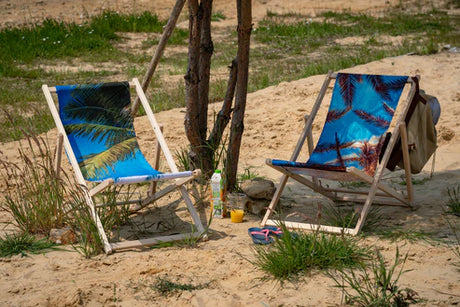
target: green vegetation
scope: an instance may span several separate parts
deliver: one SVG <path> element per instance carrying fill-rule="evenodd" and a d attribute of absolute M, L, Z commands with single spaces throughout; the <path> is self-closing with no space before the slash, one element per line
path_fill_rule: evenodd
<path fill-rule="evenodd" d="M 382 238 L 389 240 L 393 243 L 402 241 L 412 243 L 420 242 L 421 241 L 433 245 L 439 243 L 433 238 L 433 234 L 411 228 L 407 229 L 391 228 L 393 229 L 377 231 L 377 234 Z"/>
<path fill-rule="evenodd" d="M 426 182 L 432 178 L 429 177 L 424 177 L 420 179 L 411 178 L 413 179 L 411 180 L 413 185 L 421 185 L 425 183 Z M 401 185 L 407 185 L 405 178 L 402 181 L 398 182 Z"/>
<path fill-rule="evenodd" d="M 196 290 L 203 289 L 209 286 L 209 283 L 194 285 L 190 283 L 180 283 L 172 281 L 166 277 L 158 277 L 155 283 L 151 285 L 151 288 L 156 291 L 163 296 L 167 296 L 178 292 L 185 291 L 191 291 Z"/>
<path fill-rule="evenodd" d="M 337 270 L 339 274 L 329 272 L 329 276 L 333 278 L 337 287 L 342 289 L 345 296 L 345 303 L 355 306 L 377 306 L 381 307 L 402 306 L 408 306 L 418 301 L 418 294 L 413 290 L 409 288 L 401 288 L 398 284 L 400 278 L 403 273 L 408 272 L 404 269 L 404 265 L 407 259 L 407 254 L 402 259 L 397 248 L 394 264 L 389 267 L 385 264 L 385 260 L 380 251 L 376 250 L 376 259 L 369 263 L 361 262 L 357 268 L 353 268 L 349 270 L 340 268 Z M 397 267 L 400 267 L 398 272 Z"/>
<path fill-rule="evenodd" d="M 250 54 L 252 58 L 263 55 L 269 60 L 271 55 L 277 62 L 272 64 L 271 69 L 265 70 L 266 77 L 256 76 L 260 81 L 261 86 L 276 84 L 282 81 L 297 79 L 315 74 L 325 73 L 329 70 L 337 70 L 368 62 L 386 57 L 409 53 L 428 54 L 438 52 L 438 45 L 449 43 L 453 44 L 458 43 L 458 27 L 455 29 L 455 22 L 458 22 L 458 16 L 451 17 L 439 12 L 432 12 L 425 14 L 413 14 L 389 13 L 384 17 L 374 17 L 362 14 L 338 13 L 329 12 L 314 20 L 306 17 L 291 14 L 287 16 L 283 15 L 271 14 L 255 29 L 254 38 L 258 41 L 267 45 Z M 400 43 L 392 43 L 387 37 L 401 38 Z M 286 24 L 285 19 L 296 17 L 297 21 Z M 251 62 L 253 68 L 259 68 L 258 63 Z M 251 89 L 255 90 L 261 88 L 255 83 Z M 349 43 L 343 42 L 347 38 Z"/>
<path fill-rule="evenodd" d="M 451 188 L 447 188 L 447 192 L 449 197 L 449 200 L 447 204 L 447 208 L 446 212 L 449 213 L 459 216 L 460 216 L 460 184 L 459 186 Z"/>
<path fill-rule="evenodd" d="M 146 49 L 156 45 L 166 22 L 147 12 L 140 14 L 123 14 L 107 11 L 81 25 L 48 19 L 39 24 L 18 28 L 5 28 L 0 31 L 0 76 L 3 82 L 0 86 L 0 107 L 8 111 L 11 121 L 4 115 L 0 116 L 0 141 L 17 140 L 23 136 L 12 126 L 29 127 L 37 134 L 48 130 L 54 126 L 40 89 L 43 82 L 50 85 L 98 82 L 123 78 L 142 77 L 152 55 Z M 340 13 L 327 12 L 315 18 L 293 13 L 281 15 L 268 11 L 266 18 L 257 25 L 252 34 L 251 67 L 249 92 L 282 82 L 325 73 L 329 70 L 337 70 L 384 58 L 408 53 L 425 54 L 436 53 L 442 45 L 449 44 L 454 46 L 460 43 L 459 17 L 434 10 L 426 13 L 388 12 L 383 18 L 362 14 Z M 188 30 L 175 29 L 169 43 L 176 46 L 164 56 L 148 93 L 154 112 L 184 106 L 185 98 L 185 88 L 183 78 L 187 65 L 187 50 Z M 226 68 L 237 54 L 236 29 L 216 28 L 214 36 L 224 34 L 225 39 L 215 41 L 212 68 L 212 72 L 218 72 L 219 77 L 211 81 L 210 102 L 223 100 L 226 86 Z M 142 40 L 139 48 L 123 48 L 128 40 L 120 32 L 147 32 L 152 34 Z M 212 20 L 220 20 L 226 17 L 215 11 Z M 177 78 L 165 80 L 164 75 Z"/>
<path fill-rule="evenodd" d="M 8 241 L 21 240 L 26 242 L 35 241 L 29 235 L 36 234 L 47 237 L 53 228 L 62 228 L 70 225 L 77 235 L 77 243 L 73 248 L 88 258 L 101 252 L 103 246 L 90 210 L 85 201 L 85 194 L 76 182 L 61 168 L 59 177 L 55 170 L 53 156 L 49 148 L 48 141 L 32 134 L 28 134 L 23 131 L 23 136 L 28 142 L 28 147 L 20 147 L 18 153 L 19 163 L 3 160 L 0 156 L 0 178 L 3 182 L 3 186 L 8 188 L 0 199 L 0 209 L 10 215 L 14 224 L 20 231 L 17 237 L 7 238 Z M 123 197 L 129 198 L 133 192 L 126 190 L 121 191 L 119 187 L 108 190 L 97 199 L 97 203 L 106 205 L 96 209 L 106 233 L 117 236 L 119 230 L 118 226 L 128 224 L 130 215 L 128 205 L 120 206 L 115 205 L 116 201 Z M 45 246 L 41 240 L 37 246 Z"/>
<path fill-rule="evenodd" d="M 346 206 L 341 207 L 333 205 L 326 205 L 322 211 L 322 224 L 339 227 L 348 228 L 352 228 L 356 227 L 356 226 L 361 214 L 361 210 L 356 210 L 352 207 Z M 371 231 L 373 230 L 382 223 L 382 216 L 380 208 L 374 206 L 370 208 L 366 219 L 362 228 L 363 232 Z"/>
<path fill-rule="evenodd" d="M 22 257 L 27 256 L 27 253 L 34 254 L 38 254 L 45 251 L 52 249 L 56 249 L 56 246 L 51 242 L 45 239 L 38 239 L 34 236 L 27 233 L 22 234 L 7 235 L 3 238 L 0 237 L 0 257 L 10 257 L 14 255 L 21 255 Z"/>
<path fill-rule="evenodd" d="M 300 273 L 315 270 L 341 269 L 340 268 L 357 266 L 362 261 L 369 259 L 370 255 L 369 248 L 358 245 L 358 238 L 349 236 L 327 234 L 320 232 L 312 232 L 290 233 L 285 226 L 281 225 L 284 234 L 281 238 L 277 238 L 274 243 L 268 246 L 260 246 L 255 248 L 256 256 L 256 260 L 250 260 L 251 263 L 267 274 L 267 278 L 272 277 L 281 282 L 297 279 Z"/>
<path fill-rule="evenodd" d="M 165 21 L 160 21 L 156 15 L 152 15 L 150 12 L 146 11 L 140 14 L 121 14 L 111 11 L 105 11 L 100 15 L 93 18 L 89 24 L 90 28 L 102 33 L 121 32 L 150 32 L 161 33 L 166 23 Z"/>
<path fill-rule="evenodd" d="M 452 243 L 450 247 L 452 251 L 455 256 L 456 260 L 453 264 L 458 267 L 460 271 L 460 223 L 459 221 L 451 220 L 447 219 L 447 222 L 452 233 L 453 238 Z"/>
<path fill-rule="evenodd" d="M 69 191 L 66 190 L 66 184 L 70 178 L 64 177 L 61 180 L 56 174 L 53 163 L 52 155 L 47 143 L 44 139 L 35 137 L 28 137 L 30 148 L 19 148 L 18 155 L 22 163 L 18 164 L 0 159 L 0 163 L 2 166 L 0 173 L 0 178 L 9 189 L 0 200 L 0 209 L 10 215 L 14 220 L 17 227 L 24 233 L 39 234 L 48 235 L 51 228 L 61 228 L 65 223 L 65 196 Z"/>
<path fill-rule="evenodd" d="M 216 21 L 225 20 L 226 18 L 224 14 L 222 12 L 218 11 L 218 12 L 213 13 L 211 17 L 211 21 Z"/>

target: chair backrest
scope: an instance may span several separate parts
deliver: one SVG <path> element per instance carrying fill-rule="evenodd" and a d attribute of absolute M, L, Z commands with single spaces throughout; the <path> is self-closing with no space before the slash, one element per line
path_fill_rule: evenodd
<path fill-rule="evenodd" d="M 118 83 L 108 83 L 81 85 L 55 86 L 59 104 L 59 115 L 84 178 L 89 181 L 100 181 L 110 178 L 116 179 L 121 177 L 140 176 L 154 176 L 160 173 L 152 168 L 140 151 L 133 125 L 133 116 L 131 112 L 131 101 L 128 81 Z"/>
<path fill-rule="evenodd" d="M 336 79 L 328 112 L 322 132 L 317 144 L 307 163 L 308 167 L 321 169 L 345 171 L 347 167 L 354 167 L 364 171 L 370 175 L 374 175 L 387 130 L 391 122 L 403 89 L 408 79 L 408 76 L 397 76 L 354 74 L 338 73 Z"/>

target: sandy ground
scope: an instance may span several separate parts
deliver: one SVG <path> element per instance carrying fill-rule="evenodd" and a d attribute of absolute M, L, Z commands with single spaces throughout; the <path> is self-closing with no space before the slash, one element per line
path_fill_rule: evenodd
<path fill-rule="evenodd" d="M 318 272 L 310 273 L 298 283 L 281 286 L 275 282 L 260 280 L 264 275 L 245 259 L 254 259 L 254 245 L 246 232 L 249 227 L 258 226 L 261 217 L 248 214 L 242 224 L 232 224 L 229 219 L 213 219 L 208 241 L 199 243 L 198 248 L 182 248 L 176 247 L 118 252 L 109 256 L 103 255 L 87 260 L 70 248 L 66 251 L 55 251 L 23 258 L 0 259 L 0 306 L 6 306 L 165 306 L 321 306 L 337 306 L 341 304 L 341 294 L 331 279 Z M 447 188 L 460 184 L 460 82 L 457 74 L 460 73 L 460 53 L 442 52 L 432 56 L 403 56 L 377 61 L 345 70 L 350 72 L 382 74 L 421 75 L 421 87 L 428 93 L 437 97 L 441 103 L 442 113 L 438 126 L 439 145 L 434 176 L 422 185 L 414 185 L 418 210 L 412 211 L 402 208 L 384 208 L 386 225 L 432 232 L 439 238 L 444 238 L 450 233 L 442 211 L 448 199 Z M 283 83 L 249 94 L 245 122 L 245 130 L 241 149 L 240 170 L 250 166 L 258 173 L 276 182 L 281 176 L 264 164 L 266 158 L 289 158 L 303 125 L 303 116 L 311 110 L 325 76 L 314 76 L 305 79 Z M 411 271 L 401 277 L 400 284 L 414 289 L 424 299 L 419 306 L 454 306 L 460 304 L 460 273 L 451 263 L 456 260 L 450 248 L 443 244 L 432 245 L 421 241 L 414 243 L 403 242 L 395 243 L 369 236 L 362 243 L 380 248 L 384 256 L 393 259 L 397 245 L 401 252 L 410 254 L 405 267 Z M 79 14 L 93 13 L 103 8 L 127 9 L 143 7 L 157 10 L 166 14 L 174 1 L 75 1 L 70 4 L 59 1 L 0 1 L 0 16 L 3 22 L 27 21 L 48 16 L 72 16 L 79 19 Z M 282 1 L 254 0 L 255 20 L 268 10 L 313 12 L 328 8 L 365 11 L 382 9 L 395 1 Z M 181 148 L 186 141 L 183 125 L 184 109 L 175 109 L 159 113 L 156 119 L 165 126 L 165 135 L 172 151 Z M 299 184 L 290 180 L 280 203 L 293 211 L 327 202 Z M 168 296 L 161 296 L 150 288 L 159 277 L 182 283 L 207 284 L 203 289 L 179 292 Z M 142 116 L 136 120 L 136 128 L 145 148 L 152 144 L 154 138 L 148 133 L 148 120 Z M 15 159 L 18 142 L 0 144 L 0 151 L 11 160 Z M 215 0 L 215 7 L 231 17 L 231 3 Z M 314 125 L 314 137 L 318 137 L 322 119 L 326 113 L 326 108 L 320 108 L 318 124 Z M 416 178 L 429 176 L 430 162 Z M 161 201 L 159 206 L 168 206 L 178 197 Z M 220 103 L 210 105 L 210 113 L 219 110 Z M 403 172 L 399 171 L 391 175 L 396 181 Z M 51 130 L 47 136 L 54 138 L 57 131 Z M 9 221 L 5 215 L 0 215 L 1 222 Z M 152 158 L 152 152 L 147 150 L 147 158 Z"/>

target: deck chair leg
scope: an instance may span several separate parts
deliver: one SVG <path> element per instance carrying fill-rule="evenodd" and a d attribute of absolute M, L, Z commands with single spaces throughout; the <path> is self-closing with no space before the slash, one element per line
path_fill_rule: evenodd
<path fill-rule="evenodd" d="M 56 148 L 55 159 L 55 166 L 54 164 L 55 172 L 57 178 L 60 178 L 60 173 L 62 157 L 63 147 L 63 136 L 60 132 L 58 135 Z"/>
<path fill-rule="evenodd" d="M 364 225 L 364 222 L 367 216 L 370 209 L 370 207 L 375 197 L 375 196 L 377 189 L 377 185 L 378 181 L 376 179 L 372 185 L 366 200 L 362 209 L 361 214 L 356 226 L 353 231 L 352 235 L 357 235 L 361 230 Z"/>
<path fill-rule="evenodd" d="M 311 156 L 314 150 L 313 141 L 313 137 L 312 133 L 311 124 L 310 126 L 307 133 L 307 140 L 308 152 L 309 156 Z M 316 177 L 312 177 L 312 182 L 316 185 L 318 185 L 318 180 Z M 307 114 L 305 117 L 304 115 L 305 122 L 306 124 L 309 117 Z"/>
<path fill-rule="evenodd" d="M 159 165 L 161 149 L 158 139 L 156 139 L 155 146 L 155 157 L 153 165 L 153 168 L 157 170 L 159 169 Z M 150 185 L 148 196 L 155 194 L 157 186 L 157 182 L 156 181 L 152 181 L 152 182 Z M 163 134 L 163 125 L 159 125 L 160 129 L 160 130 Z"/>
<path fill-rule="evenodd" d="M 202 234 L 204 234 L 205 230 L 201 221 L 196 211 L 187 189 L 182 185 L 180 189 L 181 194 L 187 206 L 188 210 L 191 215 L 194 224 L 197 229 L 197 233 Z"/>
<path fill-rule="evenodd" d="M 274 208 L 277 204 L 281 196 L 282 191 L 283 191 L 289 177 L 287 175 L 283 175 L 278 186 L 266 212 L 261 224 L 263 228 L 266 225 L 267 221 L 273 213 Z"/>
<path fill-rule="evenodd" d="M 90 210 L 93 219 L 95 223 L 98 230 L 99 235 L 104 247 L 103 247 L 106 254 L 111 254 L 112 252 L 112 248 L 111 244 L 110 244 L 106 234 L 101 221 L 98 215 L 92 198 L 88 190 L 85 185 L 83 188 L 86 202 Z"/>
<path fill-rule="evenodd" d="M 407 191 L 408 195 L 407 196 L 409 202 L 412 203 L 413 199 L 413 190 L 411 174 L 410 158 L 408 148 L 408 146 L 407 131 L 405 122 L 402 122 L 399 127 L 400 130 L 401 144 L 403 156 L 403 161 L 404 165 L 405 175 Z"/>

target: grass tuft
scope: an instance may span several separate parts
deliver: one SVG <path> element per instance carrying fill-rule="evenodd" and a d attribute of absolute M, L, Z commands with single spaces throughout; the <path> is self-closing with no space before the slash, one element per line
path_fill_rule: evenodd
<path fill-rule="evenodd" d="M 361 214 L 361 210 L 357 210 L 352 207 L 340 207 L 333 205 L 325 206 L 321 213 L 321 216 L 324 224 L 332 226 L 340 227 L 345 228 L 352 228 L 356 227 L 356 226 Z M 362 229 L 363 232 L 370 231 L 374 230 L 377 226 L 381 225 L 382 221 L 382 216 L 381 209 L 377 207 L 371 207 L 365 220 Z"/>
<path fill-rule="evenodd" d="M 21 163 L 16 163 L 0 158 L 0 165 L 2 165 L 0 173 L 0 178 L 4 183 L 7 190 L 0 201 L 0 209 L 9 214 L 13 219 L 16 225 L 24 233 L 39 234 L 48 235 L 51 228 L 62 228 L 65 223 L 65 195 L 70 191 L 66 188 L 71 181 L 70 178 L 65 176 L 58 177 L 54 167 L 51 151 L 46 140 L 23 131 L 27 141 L 28 147 L 21 146 L 18 150 L 18 156 Z"/>
<path fill-rule="evenodd" d="M 405 242 L 414 243 L 422 241 L 428 244 L 433 245 L 437 244 L 436 240 L 432 237 L 432 233 L 428 233 L 423 231 L 409 228 L 410 229 L 396 229 L 384 230 L 377 233 L 382 238 L 390 240 L 392 243 L 404 241 Z"/>
<path fill-rule="evenodd" d="M 335 282 L 337 287 L 341 289 L 345 295 L 345 303 L 358 306 L 377 306 L 381 307 L 404 306 L 408 306 L 418 301 L 418 294 L 413 290 L 409 288 L 401 288 L 398 284 L 400 278 L 403 273 L 408 271 L 403 269 L 408 256 L 400 257 L 398 248 L 396 251 L 395 260 L 391 266 L 387 267 L 386 262 L 380 251 L 376 249 L 376 259 L 370 263 L 361 262 L 358 267 L 347 270 L 342 268 L 337 269 L 338 273 L 327 273 Z"/>
<path fill-rule="evenodd" d="M 460 269 L 460 223 L 457 222 L 459 221 L 452 221 L 448 219 L 447 218 L 447 222 L 452 232 L 453 237 L 452 244 L 453 245 L 450 245 L 451 249 L 454 254 L 456 258 L 456 260 L 453 264 L 458 267 L 459 271 Z"/>
<path fill-rule="evenodd" d="M 180 283 L 174 282 L 170 280 L 166 277 L 158 277 L 156 281 L 152 286 L 152 289 L 156 290 L 157 292 L 163 296 L 167 296 L 172 294 L 175 293 L 183 291 L 190 291 L 202 289 L 206 288 L 209 284 L 209 283 L 194 285 L 190 283 Z"/>
<path fill-rule="evenodd" d="M 453 214 L 457 216 L 460 216 L 460 184 L 459 186 L 451 188 L 447 188 L 447 192 L 449 197 L 449 200 L 447 204 L 447 208 L 446 212 L 449 213 Z"/>
<path fill-rule="evenodd" d="M 412 181 L 411 179 L 413 185 L 421 185 L 430 180 L 432 178 L 428 177 L 424 177 L 420 179 L 416 179 L 412 178 Z M 397 182 L 401 185 L 407 185 L 407 183 L 405 179 L 401 180 L 403 181 Z"/>
<path fill-rule="evenodd" d="M 34 236 L 27 233 L 22 234 L 6 235 L 4 238 L 0 237 L 0 257 L 4 258 L 9 257 L 16 255 L 27 256 L 28 253 L 33 254 L 38 254 L 45 251 L 49 250 L 56 249 L 56 245 L 46 239 L 38 239 Z"/>
<path fill-rule="evenodd" d="M 255 248 L 256 259 L 249 261 L 254 265 L 271 277 L 281 282 L 297 279 L 300 273 L 310 271 L 314 269 L 323 270 L 357 266 L 362 261 L 370 257 L 369 248 L 360 246 L 357 238 L 351 236 L 326 234 L 321 232 L 297 233 L 290 233 L 284 225 L 281 225 L 284 234 L 281 238 L 277 238 L 274 243 L 269 246 L 259 246 Z"/>

